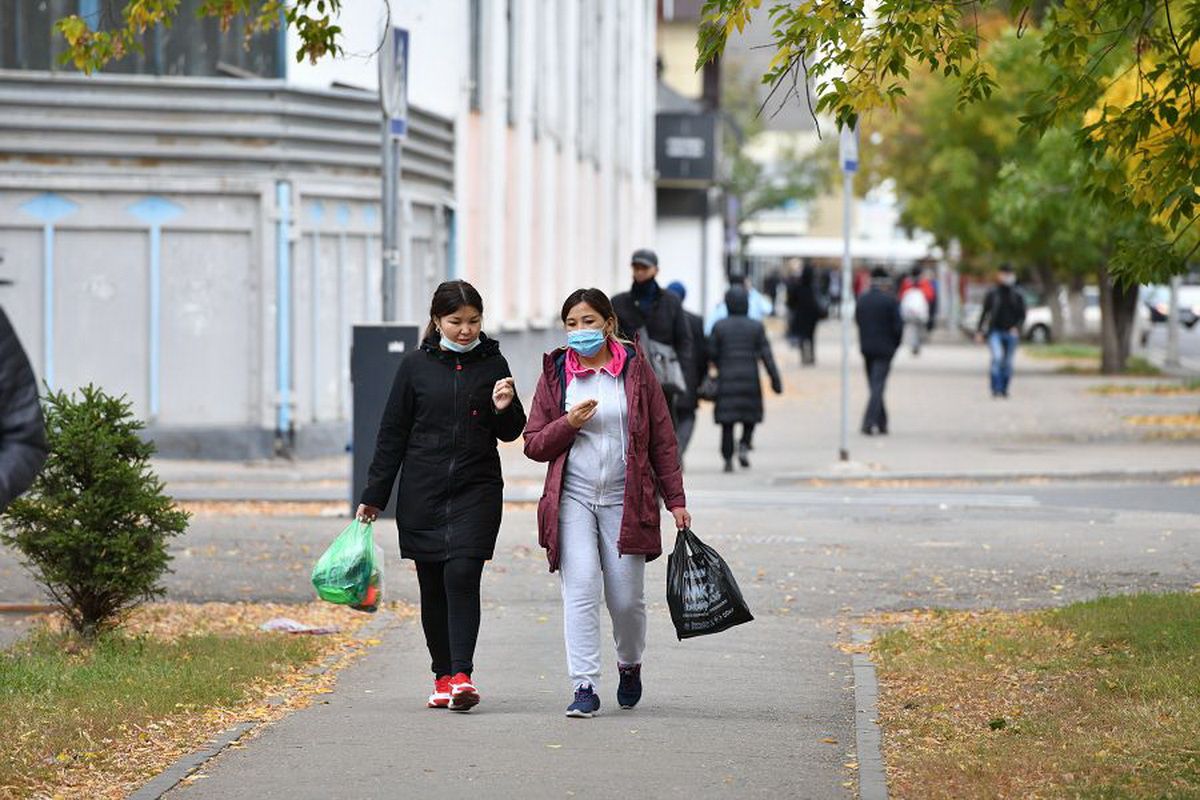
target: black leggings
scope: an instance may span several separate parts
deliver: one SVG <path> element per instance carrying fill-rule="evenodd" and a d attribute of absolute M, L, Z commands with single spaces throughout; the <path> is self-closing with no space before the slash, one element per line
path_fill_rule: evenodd
<path fill-rule="evenodd" d="M 727 461 L 733 458 L 735 448 L 735 442 L 734 423 L 724 423 L 722 426 L 722 454 Z M 740 442 L 748 447 L 752 446 L 752 438 L 756 423 L 742 423 L 742 434 Z"/>
<path fill-rule="evenodd" d="M 431 667 L 435 677 L 452 676 L 461 672 L 471 676 L 473 669 L 473 659 L 480 623 L 480 586 L 484 559 L 463 557 L 439 562 L 416 561 L 420 592 L 422 626 L 432 661 Z"/>

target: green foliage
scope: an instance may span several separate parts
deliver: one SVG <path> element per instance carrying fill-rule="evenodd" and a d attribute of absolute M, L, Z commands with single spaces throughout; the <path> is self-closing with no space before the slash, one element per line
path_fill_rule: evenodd
<path fill-rule="evenodd" d="M 896 109 L 922 76 L 954 77 L 954 104 L 959 110 L 986 103 L 995 95 L 1017 85 L 1023 104 L 1017 112 L 1025 133 L 1035 138 L 1053 129 L 1077 130 L 1074 141 L 1081 154 L 1083 194 L 1115 216 L 1129 215 L 1114 249 L 1111 268 L 1127 280 L 1145 282 L 1181 272 L 1200 246 L 1196 223 L 1200 216 L 1200 107 L 1196 99 L 1200 70 L 1200 4 L 1194 0 L 1073 0 L 1057 4 L 1030 0 L 878 0 L 868 18 L 866 0 L 780 0 L 770 6 L 776 56 L 762 80 L 778 87 L 811 78 L 816 98 L 815 112 L 830 114 L 843 126 L 877 109 Z M 985 56 L 994 14 L 1003 14 L 1025 35 L 1036 25 L 1041 31 L 1036 57 L 1042 68 L 1033 73 L 997 69 Z M 722 53 L 727 37 L 744 28 L 763 0 L 707 0 L 698 45 L 700 64 Z M 1147 219 L 1166 232 L 1165 236 L 1142 223 Z"/>
<path fill-rule="evenodd" d="M 167 539 L 185 531 L 189 515 L 176 509 L 148 464 L 155 447 L 137 436 L 144 424 L 132 416 L 129 402 L 89 385 L 76 394 L 50 393 L 44 402 L 49 455 L 44 469 L 29 492 L 8 507 L 0 541 L 21 551 L 25 564 L 59 606 L 74 629 L 87 638 L 116 625 L 129 609 L 165 593 L 158 581 L 168 569 Z"/>
<path fill-rule="evenodd" d="M 227 32 L 236 20 L 241 21 L 245 38 L 269 32 L 283 25 L 295 29 L 301 41 L 295 56 L 298 62 L 308 58 L 313 64 L 324 56 L 342 54 L 340 43 L 341 28 L 335 24 L 344 0 L 238 0 L 202 0 L 196 11 L 197 18 L 213 18 L 219 21 L 222 32 Z M 79 15 L 71 15 L 56 21 L 56 28 L 63 36 L 68 46 L 61 58 L 63 63 L 72 63 L 81 71 L 89 74 L 132 52 L 141 52 L 143 35 L 160 26 L 169 28 L 179 11 L 180 0 L 125 0 L 118 22 L 108 30 L 94 29 Z"/>

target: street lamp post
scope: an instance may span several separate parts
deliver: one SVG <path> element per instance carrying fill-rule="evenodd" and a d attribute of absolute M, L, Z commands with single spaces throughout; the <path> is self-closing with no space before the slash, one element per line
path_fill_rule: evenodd
<path fill-rule="evenodd" d="M 388 322 L 395 321 L 397 275 L 399 270 L 401 233 L 398 210 L 398 197 L 402 156 L 401 144 L 407 134 L 407 68 L 409 48 L 408 30 L 392 27 L 379 54 L 379 83 L 382 120 L 381 164 L 382 170 L 382 272 L 381 276 L 382 320 Z"/>

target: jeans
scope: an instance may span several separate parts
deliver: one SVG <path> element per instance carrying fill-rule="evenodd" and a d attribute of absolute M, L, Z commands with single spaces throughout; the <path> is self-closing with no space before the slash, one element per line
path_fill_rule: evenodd
<path fill-rule="evenodd" d="M 560 555 L 560 579 L 564 612 L 564 635 L 569 676 L 574 690 L 588 684 L 598 690 L 601 670 L 601 630 L 600 607 L 602 590 L 611 620 L 618 665 L 641 664 L 646 643 L 647 619 L 644 591 L 645 555 L 619 554 L 618 541 L 624 509 L 622 505 L 596 506 L 566 495 L 561 499 L 559 527 Z"/>
<path fill-rule="evenodd" d="M 417 561 L 416 565 L 420 592 L 422 624 L 432 661 L 431 667 L 436 677 L 453 676 L 460 672 L 470 675 L 473 669 L 473 657 L 480 625 L 480 586 L 484 560 L 476 558 L 455 558 L 447 561 L 435 562 Z"/>
<path fill-rule="evenodd" d="M 863 419 L 862 428 L 863 432 L 869 432 L 873 429 L 877 429 L 881 432 L 886 433 L 888 429 L 888 417 L 884 400 L 884 394 L 892 357 L 870 356 L 864 355 L 866 373 L 869 385 L 870 395 Z"/>
<path fill-rule="evenodd" d="M 726 461 L 730 461 L 734 455 L 735 445 L 735 436 L 734 431 L 735 423 L 730 423 L 726 424 L 722 424 L 722 455 Z M 748 449 L 752 446 L 752 438 L 756 423 L 742 423 L 742 435 L 739 442 Z"/>
<path fill-rule="evenodd" d="M 989 333 L 987 340 L 991 356 L 990 378 L 992 395 L 1007 395 L 1013 371 L 1013 363 L 1019 340 L 1018 336 L 1009 332 L 996 330 Z"/>

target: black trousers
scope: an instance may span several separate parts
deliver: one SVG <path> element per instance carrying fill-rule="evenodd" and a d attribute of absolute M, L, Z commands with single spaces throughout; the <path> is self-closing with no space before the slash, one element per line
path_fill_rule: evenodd
<path fill-rule="evenodd" d="M 885 433 L 888 428 L 888 417 L 884 400 L 884 394 L 891 363 L 893 357 L 864 356 L 866 371 L 870 394 L 869 400 L 863 417 L 862 428 L 864 432 L 875 428 Z"/>
<path fill-rule="evenodd" d="M 736 423 L 722 424 L 722 455 L 726 461 L 732 459 L 735 449 L 735 439 L 734 428 Z M 752 446 L 752 438 L 756 423 L 742 423 L 742 434 L 740 442 L 748 447 Z"/>
<path fill-rule="evenodd" d="M 445 561 L 437 562 L 416 561 L 420 592 L 422 623 L 435 677 L 452 676 L 460 672 L 471 675 L 473 668 L 473 657 L 481 619 L 480 600 L 480 586 L 484 560 L 476 558 L 456 558 Z"/>
<path fill-rule="evenodd" d="M 676 432 L 678 449 L 681 460 L 690 442 L 694 431 L 696 418 L 696 409 L 692 408 L 687 409 L 683 408 L 677 408 Z"/>

